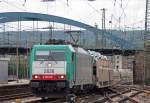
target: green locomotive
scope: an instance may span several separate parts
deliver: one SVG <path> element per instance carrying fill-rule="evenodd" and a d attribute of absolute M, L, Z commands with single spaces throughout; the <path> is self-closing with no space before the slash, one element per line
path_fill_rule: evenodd
<path fill-rule="evenodd" d="M 30 62 L 30 81 L 31 87 L 34 93 L 39 96 L 44 97 L 49 97 L 49 98 L 66 96 L 69 93 L 77 93 L 75 92 L 86 90 L 93 89 L 95 82 L 93 82 L 93 59 L 91 55 L 85 50 L 82 48 L 78 47 L 74 47 L 70 45 L 35 45 L 32 50 Z"/>

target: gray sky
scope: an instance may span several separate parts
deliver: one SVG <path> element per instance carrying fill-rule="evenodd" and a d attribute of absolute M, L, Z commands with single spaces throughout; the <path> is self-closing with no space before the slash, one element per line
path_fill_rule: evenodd
<path fill-rule="evenodd" d="M 69 7 L 67 4 L 67 0 L 57 0 L 53 2 L 39 2 L 42 0 L 26 0 L 26 2 L 24 6 L 23 7 L 24 1 L 25 0 L 0 0 L 1 1 L 0 4 L 0 12 L 4 12 L 23 11 L 33 12 L 49 14 L 60 16 L 76 20 L 92 25 L 94 25 L 96 22 L 99 26 L 100 29 L 101 27 L 101 10 L 102 8 L 106 8 L 106 28 L 111 28 L 111 26 L 109 23 L 110 20 L 112 20 L 112 28 L 115 29 L 119 29 L 119 16 L 120 18 L 120 29 L 124 30 L 125 28 L 128 29 L 128 27 L 132 28 L 130 27 L 138 28 L 136 27 L 144 28 L 145 8 L 145 1 L 147 0 L 98 0 L 91 2 L 90 2 L 86 0 L 68 0 L 69 2 Z"/>

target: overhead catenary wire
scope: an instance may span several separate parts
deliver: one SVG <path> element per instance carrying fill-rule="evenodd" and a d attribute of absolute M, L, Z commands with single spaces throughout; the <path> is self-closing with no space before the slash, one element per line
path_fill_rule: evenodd
<path fill-rule="evenodd" d="M 115 10 L 115 6 L 116 6 L 116 4 L 119 4 L 119 6 L 122 11 L 122 12 L 120 16 L 116 17 L 116 14 L 114 14 L 112 13 L 112 18 L 117 21 L 115 25 L 119 25 L 119 29 L 121 29 L 120 26 L 121 24 L 122 15 L 124 14 L 124 21 L 125 21 L 126 13 L 125 13 L 125 10 L 129 2 L 129 0 L 128 1 L 125 6 L 123 7 L 123 1 L 122 0 L 120 0 L 120 3 L 118 3 L 118 0 L 114 0 L 114 3 L 115 5 L 114 5 L 114 10 Z M 125 22 L 124 23 L 125 23 Z M 124 25 L 125 25 L 125 24 Z"/>
<path fill-rule="evenodd" d="M 115 13 L 111 15 L 112 17 L 111 21 L 114 21 L 112 22 L 112 26 L 114 29 L 114 25 L 118 25 L 119 23 L 119 18 L 120 16 L 121 22 L 122 25 L 123 21 L 124 20 L 125 21 L 125 19 L 122 19 L 124 18 L 122 16 L 126 17 L 127 15 L 125 11 L 126 7 L 127 8 L 130 1 L 131 0 L 112 0 L 115 2 L 113 3 L 112 3 L 115 7 L 117 4 L 120 5 L 120 10 L 122 10 L 118 18 L 117 16 L 116 18 L 116 14 Z M 91 7 L 94 11 L 91 13 L 89 15 L 93 13 L 94 12 L 96 12 L 100 14 L 101 14 L 101 11 L 97 9 L 91 4 L 89 4 L 91 3 L 87 1 L 89 0 L 81 0 L 84 1 L 90 6 L 90 9 Z M 66 1 L 68 0 L 60 0 L 60 2 L 61 2 L 65 5 L 67 5 L 67 1 L 69 4 L 69 8 L 67 8 L 71 10 L 70 7 L 71 7 L 69 2 L 71 2 L 71 0 Z M 10 4 L 14 4 L 15 3 L 8 2 L 8 0 L 2 0 L 0 1 L 4 1 L 7 2 L 10 6 Z M 24 3 L 28 2 L 26 1 L 28 0 L 23 0 Z M 20 5 L 16 5 L 16 3 L 15 6 L 19 7 L 18 9 L 20 9 L 20 7 L 18 6 Z M 106 18 L 107 21 L 110 21 L 110 20 Z"/>
<path fill-rule="evenodd" d="M 114 0 L 114 6 L 113 4 L 114 8 L 113 6 L 115 12 L 113 12 L 111 16 L 112 20 L 111 19 L 113 27 L 115 27 L 115 29 L 124 30 L 122 31 L 127 30 L 128 26 L 129 28 L 133 28 L 132 25 L 136 26 L 134 27 L 141 30 L 142 30 L 143 26 L 142 28 L 143 25 L 138 26 L 140 25 L 137 24 L 142 24 L 144 20 L 137 21 L 132 23 L 128 23 L 128 25 L 126 21 L 127 15 L 125 11 L 126 8 L 128 7 L 129 3 L 131 0 Z M 120 9 L 120 13 L 121 12 L 119 16 L 117 16 L 115 9 L 115 8 L 117 5 L 118 4 L 119 5 L 119 9 L 116 10 L 119 11 Z"/>
<path fill-rule="evenodd" d="M 110 25 L 113 25 L 112 19 L 113 20 L 114 18 L 114 20 L 118 22 L 116 23 L 121 23 L 121 18 L 123 14 L 126 16 L 125 9 L 127 6 L 129 2 L 129 0 L 128 1 L 125 7 L 123 9 L 123 5 L 122 2 L 123 4 L 122 0 L 121 1 L 121 2 L 120 6 L 122 10 L 122 11 L 121 15 L 117 18 L 116 19 L 115 14 L 112 14 L 111 16 L 111 20 L 109 20 L 106 18 L 106 19 L 109 23 L 111 21 L 112 24 Z M 90 7 L 94 10 L 91 14 L 90 12 L 91 15 L 93 12 L 96 12 L 101 15 L 101 12 L 93 6 L 88 2 L 84 0 L 88 5 Z M 114 7 L 116 4 L 120 4 L 118 2 L 118 0 L 114 0 Z M 115 25 L 117 24 L 114 24 L 114 26 Z"/>
<path fill-rule="evenodd" d="M 25 6 L 27 0 L 24 0 L 24 3 L 21 5 Z"/>
<path fill-rule="evenodd" d="M 102 8 L 98 9 L 97 9 L 93 6 L 87 1 L 84 0 L 91 9 L 93 9 L 93 11 L 88 15 L 91 16 L 91 14 L 95 12 L 99 14 L 100 16 L 102 14 L 101 9 Z M 110 20 L 106 17 L 105 18 L 105 19 L 108 23 Z"/>

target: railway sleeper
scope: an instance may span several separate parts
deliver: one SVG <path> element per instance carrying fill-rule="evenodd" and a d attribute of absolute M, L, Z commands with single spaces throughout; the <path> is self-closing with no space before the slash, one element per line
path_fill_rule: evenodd
<path fill-rule="evenodd" d="M 133 99 L 133 97 L 134 97 L 139 94 L 143 92 L 142 91 L 138 91 L 138 92 L 133 94 L 129 96 L 125 96 L 125 98 L 121 99 L 121 100 L 117 102 L 119 103 L 123 103 L 123 102 L 128 100 L 134 103 L 141 103 L 138 101 Z"/>

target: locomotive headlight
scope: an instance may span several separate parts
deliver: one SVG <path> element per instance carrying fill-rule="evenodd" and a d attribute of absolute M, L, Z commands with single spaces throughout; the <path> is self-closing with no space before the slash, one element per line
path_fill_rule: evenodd
<path fill-rule="evenodd" d="M 50 63 L 46 66 L 51 67 L 52 67 L 52 64 Z"/>
<path fill-rule="evenodd" d="M 65 77 L 62 75 L 61 78 L 62 79 Z"/>
<path fill-rule="evenodd" d="M 39 77 L 36 75 L 33 77 L 36 79 Z"/>

